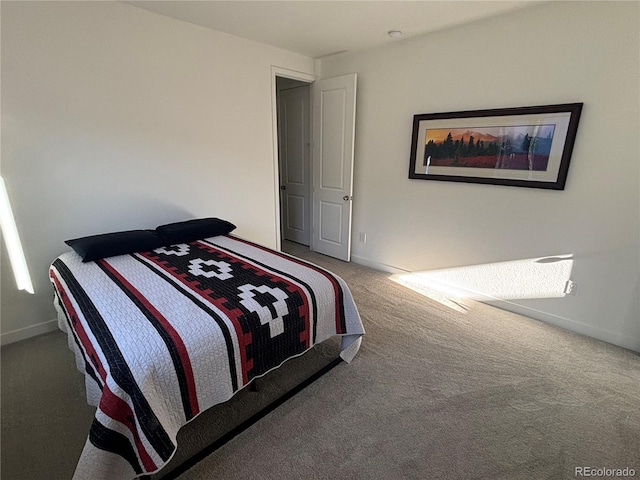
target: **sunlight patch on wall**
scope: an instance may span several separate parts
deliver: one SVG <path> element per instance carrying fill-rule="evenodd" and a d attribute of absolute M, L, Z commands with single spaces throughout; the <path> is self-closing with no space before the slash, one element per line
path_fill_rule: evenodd
<path fill-rule="evenodd" d="M 0 225 L 14 274 L 18 289 L 27 291 L 33 295 L 34 291 L 32 284 L 26 261 L 15 222 L 8 196 L 4 180 L 0 176 Z"/>
<path fill-rule="evenodd" d="M 570 279 L 573 263 L 573 256 L 569 254 L 502 262 L 392 275 L 390 279 L 458 311 L 465 310 L 460 301 L 464 298 L 487 301 L 499 299 L 506 300 L 552 298 L 564 297 L 566 283 Z"/>

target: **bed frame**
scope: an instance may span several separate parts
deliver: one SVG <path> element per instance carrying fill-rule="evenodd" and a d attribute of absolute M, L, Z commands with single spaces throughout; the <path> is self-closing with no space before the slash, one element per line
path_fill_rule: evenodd
<path fill-rule="evenodd" d="M 161 469 L 157 474 L 143 476 L 138 478 L 145 480 L 172 480 L 177 478 L 238 435 L 246 430 L 287 401 L 292 398 L 338 365 L 344 360 L 339 356 L 327 365 L 308 377 L 293 388 L 284 394 L 252 416 L 198 452 L 190 458 L 173 469 L 163 476 Z M 250 391 L 256 392 L 260 389 L 256 381 L 260 379 L 254 379 L 248 386 Z"/>

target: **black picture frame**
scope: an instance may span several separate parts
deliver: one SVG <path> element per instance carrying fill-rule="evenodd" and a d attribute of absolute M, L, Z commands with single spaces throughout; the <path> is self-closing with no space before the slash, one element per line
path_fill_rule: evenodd
<path fill-rule="evenodd" d="M 410 179 L 476 183 L 560 190 L 564 190 L 570 161 L 574 145 L 583 103 L 569 103 L 564 104 L 511 108 L 478 110 L 414 115 L 409 174 Z"/>

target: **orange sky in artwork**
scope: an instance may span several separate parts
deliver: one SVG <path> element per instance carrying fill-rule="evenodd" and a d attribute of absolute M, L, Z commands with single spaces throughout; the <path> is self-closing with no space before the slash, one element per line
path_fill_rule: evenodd
<path fill-rule="evenodd" d="M 459 139 L 463 136 L 465 141 L 468 141 L 469 133 L 470 131 L 467 127 L 462 129 L 427 129 L 426 134 L 425 144 L 432 140 L 436 143 L 440 143 L 444 141 L 447 137 L 450 132 L 454 140 Z M 474 136 L 478 137 L 478 133 Z"/>
<path fill-rule="evenodd" d="M 464 133 L 467 129 L 428 129 L 426 132 L 426 136 L 425 143 L 427 143 L 432 139 L 435 143 L 439 143 L 444 141 L 449 133 L 451 132 L 452 136 L 456 134 L 460 134 Z"/>

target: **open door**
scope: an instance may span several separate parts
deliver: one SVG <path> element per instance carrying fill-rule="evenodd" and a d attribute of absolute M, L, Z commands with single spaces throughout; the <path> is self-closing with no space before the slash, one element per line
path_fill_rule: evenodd
<path fill-rule="evenodd" d="M 343 76 L 319 80 L 312 85 L 313 110 L 312 133 L 313 143 L 313 223 L 311 248 L 315 251 L 346 261 L 350 261 L 354 146 L 355 127 L 356 73 Z"/>

